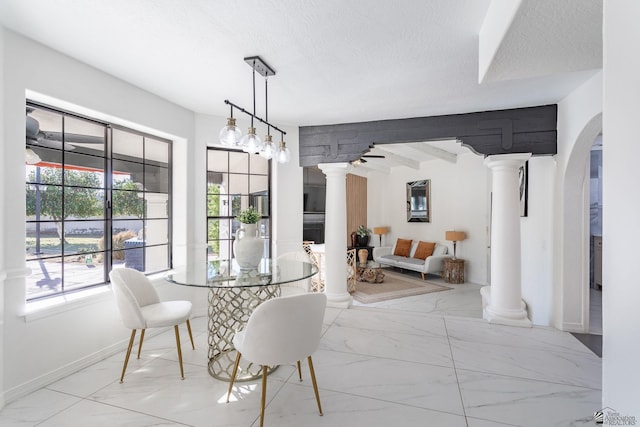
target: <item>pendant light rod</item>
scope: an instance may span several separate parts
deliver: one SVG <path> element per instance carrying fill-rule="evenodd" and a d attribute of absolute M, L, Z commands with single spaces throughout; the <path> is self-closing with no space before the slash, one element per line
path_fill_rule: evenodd
<path fill-rule="evenodd" d="M 268 123 L 268 78 L 269 77 L 265 76 L 265 119 Z M 270 135 L 270 130 L 271 126 L 267 124 L 267 135 Z"/>
<path fill-rule="evenodd" d="M 286 132 L 271 124 L 265 120 L 237 105 L 228 100 L 224 100 L 224 103 L 231 106 L 236 109 L 248 115 L 266 125 L 269 126 L 274 129 L 283 134 L 286 134 Z"/>
<path fill-rule="evenodd" d="M 251 120 L 251 125 L 252 129 L 254 127 L 253 120 L 255 116 L 256 108 L 255 79 L 255 61 L 254 59 L 254 64 L 252 68 L 253 68 L 252 74 L 253 80 L 253 114 Z"/>

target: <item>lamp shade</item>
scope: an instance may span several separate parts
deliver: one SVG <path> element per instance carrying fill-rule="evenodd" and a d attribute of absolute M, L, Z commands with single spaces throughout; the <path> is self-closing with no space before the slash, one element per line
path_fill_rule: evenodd
<path fill-rule="evenodd" d="M 373 234 L 378 235 L 383 235 L 388 233 L 389 229 L 388 227 L 374 227 L 373 230 Z"/>
<path fill-rule="evenodd" d="M 446 231 L 445 234 L 445 239 L 449 241 L 453 241 L 455 242 L 459 241 L 463 241 L 466 237 L 465 233 L 461 231 Z"/>

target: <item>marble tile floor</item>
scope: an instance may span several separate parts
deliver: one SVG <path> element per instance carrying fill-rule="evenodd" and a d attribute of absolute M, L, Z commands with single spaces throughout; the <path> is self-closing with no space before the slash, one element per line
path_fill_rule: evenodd
<path fill-rule="evenodd" d="M 442 294 L 435 301 L 430 298 L 406 298 L 377 307 L 327 308 L 321 346 L 313 357 L 325 416 L 318 415 L 306 364 L 303 370 L 303 382 L 299 382 L 294 365 L 281 366 L 269 377 L 265 426 L 443 426 L 447 427 L 562 426 L 593 425 L 592 414 L 601 407 L 601 360 L 570 334 L 547 328 L 536 327 L 529 329 L 490 325 L 480 319 L 460 316 L 462 311 L 472 312 L 471 306 L 457 308 Z M 186 379 L 180 381 L 173 331 L 167 330 L 146 339 L 141 360 L 132 358 L 123 385 L 118 382 L 124 351 L 9 404 L 0 413 L 1 426 L 259 426 L 259 381 L 237 383 L 230 403 L 223 402 L 228 384 L 210 377 L 206 369 L 207 347 L 207 321 L 201 317 L 192 320 L 197 350 L 191 350 L 186 332 L 182 334 Z M 457 291 L 464 294 L 466 288 L 458 286 Z M 123 340 L 129 334 L 123 328 Z"/>
<path fill-rule="evenodd" d="M 389 300 L 367 304 L 362 304 L 356 301 L 352 302 L 354 306 L 385 308 L 389 308 L 407 312 L 424 313 L 457 316 L 482 319 L 482 311 L 480 291 L 481 285 L 471 283 L 457 284 L 446 283 L 443 279 L 435 275 L 427 274 L 424 280 L 448 287 L 450 290 Z M 420 273 L 404 272 L 408 275 L 419 280 L 420 280 Z"/>

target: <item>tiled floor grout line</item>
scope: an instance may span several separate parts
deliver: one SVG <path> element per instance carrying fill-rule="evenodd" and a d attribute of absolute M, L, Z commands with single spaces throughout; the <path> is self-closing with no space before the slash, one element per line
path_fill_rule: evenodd
<path fill-rule="evenodd" d="M 461 388 L 457 370 L 450 339 L 447 327 L 446 318 L 445 320 L 443 316 L 442 320 L 443 322 L 451 357 L 451 360 L 455 377 L 463 413 L 465 418 L 465 422 L 468 427 L 468 423 L 465 405 L 464 399 Z"/>

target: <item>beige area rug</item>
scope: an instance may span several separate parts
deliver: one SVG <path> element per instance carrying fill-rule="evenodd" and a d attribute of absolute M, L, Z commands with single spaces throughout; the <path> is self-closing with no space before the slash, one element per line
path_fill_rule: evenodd
<path fill-rule="evenodd" d="M 356 284 L 356 291 L 351 295 L 355 300 L 364 304 L 372 303 L 391 299 L 442 291 L 451 289 L 451 288 L 405 275 L 384 269 L 385 277 L 383 283 L 371 283 L 358 281 Z"/>

